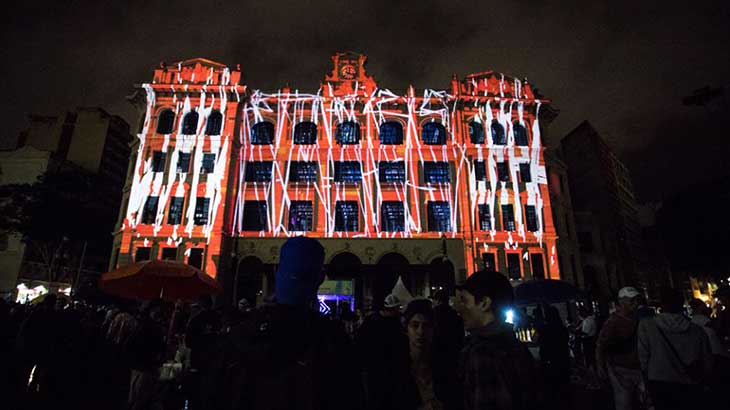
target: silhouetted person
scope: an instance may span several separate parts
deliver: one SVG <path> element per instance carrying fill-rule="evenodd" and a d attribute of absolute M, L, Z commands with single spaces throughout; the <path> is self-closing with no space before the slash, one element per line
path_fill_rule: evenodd
<path fill-rule="evenodd" d="M 221 372 L 219 403 L 209 404 L 209 408 L 223 409 L 294 410 L 357 408 L 362 399 L 358 391 L 359 383 L 353 368 L 348 336 L 335 323 L 324 318 L 318 311 L 317 290 L 324 279 L 324 248 L 313 238 L 295 237 L 287 240 L 282 247 L 275 279 L 275 303 L 254 311 L 252 320 L 232 329 L 228 339 L 230 350 Z"/>
<path fill-rule="evenodd" d="M 644 398 L 646 389 L 641 373 L 637 351 L 637 336 L 638 320 L 636 313 L 638 306 L 638 298 L 641 294 L 638 290 L 632 287 L 623 287 L 618 294 L 619 307 L 609 318 L 602 328 L 598 338 L 596 349 L 596 359 L 599 375 L 604 379 L 608 377 L 613 390 L 615 406 L 617 410 L 631 409 L 635 400 Z"/>
<path fill-rule="evenodd" d="M 638 347 L 641 367 L 648 379 L 648 387 L 656 410 L 701 408 L 706 395 L 703 388 L 712 369 L 712 355 L 708 337 L 702 328 L 683 315 L 684 297 L 679 290 L 666 288 L 661 290 L 661 312 L 653 318 L 644 320 L 639 324 L 638 335 Z"/>
<path fill-rule="evenodd" d="M 161 321 L 161 300 L 152 300 L 145 303 L 142 307 L 135 332 L 128 341 L 127 347 L 131 361 L 131 378 L 128 402 L 128 409 L 133 410 L 147 409 L 153 406 L 158 397 L 156 397 L 158 386 L 159 369 L 163 361 L 163 355 L 165 351 L 164 330 Z"/>
<path fill-rule="evenodd" d="M 401 367 L 398 361 L 407 356 L 408 343 L 400 321 L 400 314 L 401 302 L 396 296 L 391 294 L 386 297 L 380 309 L 365 318 L 362 325 L 357 333 L 355 341 L 365 389 L 367 408 L 376 410 L 393 408 L 393 404 L 398 402 L 401 393 L 398 388 L 398 371 Z"/>
<path fill-rule="evenodd" d="M 567 329 L 564 324 L 556 307 L 547 305 L 545 308 L 545 324 L 539 337 L 540 358 L 542 370 L 545 382 L 546 392 L 549 397 L 551 404 L 558 408 L 558 404 L 568 396 L 568 387 L 570 372 L 569 334 Z"/>
<path fill-rule="evenodd" d="M 512 326 L 504 322 L 505 311 L 512 305 L 514 296 L 511 284 L 505 276 L 493 271 L 478 271 L 467 278 L 463 285 L 457 288 L 455 307 L 463 319 L 465 328 L 469 331 L 462 354 L 460 370 L 460 379 L 463 384 L 464 406 L 466 410 L 513 409 L 533 409 L 538 407 L 541 399 L 539 370 L 527 347 L 516 339 Z"/>

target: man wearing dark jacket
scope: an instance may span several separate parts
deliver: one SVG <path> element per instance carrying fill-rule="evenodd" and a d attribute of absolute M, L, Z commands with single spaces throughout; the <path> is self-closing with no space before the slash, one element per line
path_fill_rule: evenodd
<path fill-rule="evenodd" d="M 539 408 L 540 396 L 540 379 L 537 365 L 526 347 L 516 339 L 512 326 L 503 321 L 505 310 L 513 303 L 513 292 L 511 284 L 504 275 L 493 271 L 480 271 L 473 274 L 457 289 L 455 308 L 463 319 L 465 327 L 469 333 L 461 354 L 460 379 L 463 384 L 465 410 L 488 410 L 492 409 L 511 410 Z"/>

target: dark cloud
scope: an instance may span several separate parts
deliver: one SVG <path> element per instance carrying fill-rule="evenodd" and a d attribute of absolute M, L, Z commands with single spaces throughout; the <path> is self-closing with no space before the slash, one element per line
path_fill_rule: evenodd
<path fill-rule="evenodd" d="M 669 148 L 663 145 L 664 139 L 681 140 L 681 134 L 700 132 L 704 121 L 690 113 L 691 109 L 681 105 L 681 98 L 704 85 L 729 87 L 727 76 L 730 70 L 730 4 L 724 1 L 679 2 L 675 1 L 567 1 L 561 2 L 533 1 L 330 1 L 150 1 L 106 2 L 78 0 L 45 2 L 11 2 L 1 18 L 5 60 L 0 79 L 6 92 L 2 112 L 4 146 L 24 127 L 27 113 L 58 113 L 79 105 L 100 106 L 133 122 L 134 114 L 124 97 L 130 93 L 132 84 L 148 81 L 156 64 L 203 56 L 232 65 L 241 64 L 245 81 L 255 88 L 276 89 L 287 83 L 298 89 L 316 89 L 330 63 L 329 56 L 337 50 L 357 50 L 369 55 L 369 70 L 384 88 L 402 89 L 411 83 L 419 87 L 447 88 L 451 76 L 492 69 L 520 77 L 526 77 L 562 111 L 550 131 L 552 143 L 587 118 L 627 162 L 639 180 L 649 174 L 638 159 Z"/>

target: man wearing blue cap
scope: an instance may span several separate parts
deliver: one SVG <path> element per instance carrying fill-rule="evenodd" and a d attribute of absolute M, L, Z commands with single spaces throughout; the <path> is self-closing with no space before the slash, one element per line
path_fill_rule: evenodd
<path fill-rule="evenodd" d="M 226 408 L 242 408 L 255 410 L 294 409 L 310 410 L 317 409 L 358 408 L 360 397 L 358 388 L 360 384 L 356 374 L 350 368 L 349 363 L 352 359 L 347 336 L 343 329 L 321 316 L 318 310 L 317 291 L 324 278 L 323 266 L 325 253 L 321 244 L 315 238 L 295 237 L 287 240 L 281 249 L 279 263 L 275 278 L 275 303 L 253 312 L 253 317 L 240 333 L 235 336 L 240 354 L 233 365 L 237 367 L 232 377 L 226 377 L 232 397 L 225 404 Z"/>

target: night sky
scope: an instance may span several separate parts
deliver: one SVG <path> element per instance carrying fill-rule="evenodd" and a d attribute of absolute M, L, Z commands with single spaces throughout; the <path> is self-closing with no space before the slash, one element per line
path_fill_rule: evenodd
<path fill-rule="evenodd" d="M 727 95 L 703 107 L 683 106 L 682 98 L 705 86 L 730 88 L 730 2 L 724 1 L 465 1 L 254 1 L 56 1 L 15 1 L 3 7 L 2 28 L 5 59 L 2 68 L 3 97 L 1 146 L 9 146 L 26 123 L 28 113 L 57 114 L 78 106 L 99 106 L 135 124 L 136 114 L 124 97 L 132 93 L 132 85 L 150 81 L 153 70 L 162 60 L 170 63 L 194 57 L 205 57 L 233 66 L 240 64 L 247 86 L 273 91 L 287 84 L 304 91 L 315 91 L 330 65 L 330 56 L 337 51 L 351 50 L 369 55 L 368 70 L 381 87 L 399 91 L 412 83 L 418 88 L 447 88 L 453 72 L 460 76 L 490 69 L 530 80 L 561 112 L 551 129 L 548 142 L 551 146 L 583 120 L 589 120 L 631 169 L 638 196 L 643 200 L 658 199 L 702 179 L 727 173 L 730 144 L 727 126 L 730 103 Z"/>

